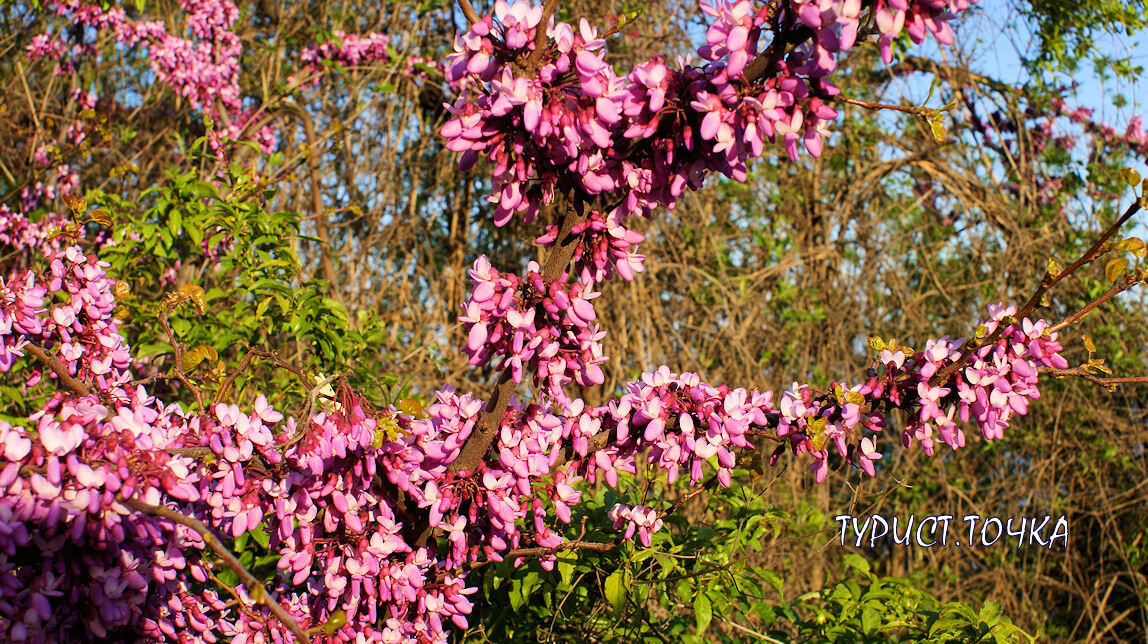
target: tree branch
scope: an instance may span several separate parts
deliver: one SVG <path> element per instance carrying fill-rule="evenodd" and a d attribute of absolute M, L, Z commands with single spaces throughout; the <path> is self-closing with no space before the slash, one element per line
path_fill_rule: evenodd
<path fill-rule="evenodd" d="M 583 517 L 579 535 L 575 540 L 566 542 L 550 548 L 542 547 L 522 548 L 510 550 L 502 555 L 503 559 L 523 557 L 540 557 L 568 550 L 588 550 L 604 552 L 614 549 L 620 544 L 621 540 L 609 543 L 591 542 L 586 542 L 581 539 L 585 538 L 587 517 Z M 492 563 L 498 563 L 498 561 L 491 559 L 473 562 L 469 565 L 471 570 Z"/>
<path fill-rule="evenodd" d="M 1118 282 L 1110 289 L 1095 300 L 1091 302 L 1075 313 L 1048 328 L 1048 332 L 1056 332 L 1074 324 L 1084 317 L 1091 311 L 1116 295 L 1134 286 L 1140 282 L 1135 273 L 1129 273 L 1125 278 Z"/>
<path fill-rule="evenodd" d="M 290 99 L 282 101 L 281 110 L 294 116 L 301 122 L 307 143 L 305 153 L 308 166 L 313 216 L 316 224 L 316 233 L 321 242 L 320 255 L 322 271 L 328 286 L 328 293 L 345 306 L 342 296 L 337 287 L 337 273 L 331 255 L 332 248 L 328 231 L 328 221 L 322 201 L 322 187 L 318 172 L 318 158 L 317 139 L 312 118 L 306 111 Z"/>
<path fill-rule="evenodd" d="M 480 17 L 469 0 L 458 0 L 458 4 L 464 16 L 470 25 L 472 25 L 480 21 Z"/>
<path fill-rule="evenodd" d="M 457 458 L 448 466 L 448 472 L 474 472 L 492 444 L 516 386 L 511 375 L 511 370 L 508 365 L 500 375 L 493 398 L 489 401 Z M 544 278 L 549 281 L 557 279 L 564 273 L 581 239 L 571 233 L 575 225 L 584 220 L 584 215 L 572 206 L 567 209 L 560 222 L 556 245 L 549 254 L 543 272 Z"/>
<path fill-rule="evenodd" d="M 164 518 L 193 530 L 202 537 L 206 545 L 232 570 L 237 574 L 253 600 L 267 607 L 276 618 L 294 634 L 298 643 L 310 644 L 310 639 L 298 623 L 267 591 L 263 584 L 254 577 L 224 545 L 206 525 L 200 521 L 165 507 L 152 505 L 133 498 L 121 498 L 117 499 L 126 506 L 148 515 Z"/>
<path fill-rule="evenodd" d="M 1099 377 L 1092 374 L 1084 367 L 1077 367 L 1066 369 L 1058 369 L 1051 367 L 1039 367 L 1037 373 L 1048 374 L 1058 378 L 1065 377 L 1079 377 L 1088 381 L 1104 386 L 1113 387 L 1123 384 L 1137 384 L 1148 383 L 1148 376 L 1120 377 Z"/>
<path fill-rule="evenodd" d="M 90 396 L 91 392 L 87 386 L 80 380 L 70 375 L 66 366 L 52 355 L 48 353 L 41 347 L 35 344 L 29 343 L 25 348 L 34 356 L 50 368 L 57 376 L 60 382 L 70 390 L 78 395 L 83 397 Z"/>

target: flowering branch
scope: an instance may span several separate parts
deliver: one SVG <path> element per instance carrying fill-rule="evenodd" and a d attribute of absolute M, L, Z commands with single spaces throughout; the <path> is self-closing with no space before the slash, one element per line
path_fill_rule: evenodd
<path fill-rule="evenodd" d="M 1048 291 L 1065 278 L 1083 266 L 1096 259 L 1103 251 L 1104 246 L 1129 219 L 1139 212 L 1142 206 L 1141 201 L 1137 200 L 1128 207 L 1125 211 L 1093 244 L 1085 253 L 1068 267 L 1058 271 L 1050 269 L 1045 272 L 1040 285 L 1031 297 L 1017 312 L 1017 317 L 1023 317 L 1032 312 L 1041 302 Z M 972 355 L 981 347 L 988 346 L 997 341 L 1003 330 L 1003 326 L 998 328 L 981 340 L 971 340 L 959 359 L 938 371 L 929 382 L 933 386 L 938 386 L 967 364 Z"/>
<path fill-rule="evenodd" d="M 222 543 L 208 527 L 199 520 L 162 506 L 152 505 L 136 499 L 120 497 L 120 502 L 129 507 L 145 514 L 164 518 L 191 529 L 201 536 L 205 543 L 230 569 L 236 573 L 253 600 L 267 607 L 278 620 L 294 634 L 297 642 L 303 644 L 310 644 L 310 639 L 298 623 L 267 591 L 262 582 L 256 579 Z"/>
<path fill-rule="evenodd" d="M 511 367 L 507 366 L 500 375 L 495 392 L 459 455 L 449 466 L 448 472 L 473 472 L 489 450 L 516 386 L 513 380 Z M 561 218 L 557 240 L 557 246 L 549 253 L 543 273 L 547 280 L 556 280 L 564 273 L 582 239 L 572 234 L 573 229 L 586 218 L 571 204 Z"/>
<path fill-rule="evenodd" d="M 61 383 L 77 395 L 83 397 L 88 397 L 91 393 L 88 387 L 81 381 L 70 375 L 66 366 L 53 356 L 37 345 L 29 343 L 25 348 L 30 353 L 50 368 L 58 377 Z"/>

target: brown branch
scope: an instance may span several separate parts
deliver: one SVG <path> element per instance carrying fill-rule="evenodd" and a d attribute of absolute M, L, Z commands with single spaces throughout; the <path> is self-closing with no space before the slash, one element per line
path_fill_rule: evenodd
<path fill-rule="evenodd" d="M 308 165 L 311 196 L 311 204 L 316 226 L 316 233 L 321 242 L 320 255 L 322 269 L 328 288 L 328 292 L 342 305 L 346 305 L 337 286 L 339 282 L 331 255 L 332 247 L 328 231 L 328 221 L 322 201 L 322 188 L 319 175 L 317 139 L 312 118 L 308 112 L 292 101 L 285 99 L 279 109 L 296 117 L 302 125 L 306 141 L 305 157 Z"/>
<path fill-rule="evenodd" d="M 540 557 L 568 550 L 589 550 L 601 552 L 605 552 L 616 548 L 618 544 L 613 542 L 607 543 L 574 541 L 570 541 L 551 548 L 539 547 L 517 549 L 508 551 L 503 555 L 504 559 L 508 558 L 529 557 Z M 493 560 L 485 560 L 471 564 L 471 569 L 491 563 L 497 563 Z"/>
<path fill-rule="evenodd" d="M 267 607 L 275 617 L 295 635 L 297 643 L 310 644 L 310 639 L 298 623 L 268 592 L 263 584 L 254 577 L 224 545 L 206 525 L 197 519 L 182 514 L 166 507 L 152 505 L 133 498 L 122 498 L 118 501 L 129 507 L 145 514 L 164 518 L 193 530 L 202 537 L 206 545 L 232 570 L 236 573 L 254 601 Z"/>
<path fill-rule="evenodd" d="M 468 23 L 472 25 L 480 21 L 481 19 L 470 2 L 469 0 L 458 0 L 458 4 L 462 12 Z"/>
<path fill-rule="evenodd" d="M 1059 331 L 1079 321 L 1094 309 L 1121 292 L 1127 290 L 1140 282 L 1135 273 L 1131 273 L 1098 298 L 1070 316 L 1048 328 L 1049 333 Z"/>
<path fill-rule="evenodd" d="M 547 45 L 547 26 L 551 17 L 558 5 L 558 0 L 545 0 L 542 16 L 536 31 L 535 43 L 535 48 L 527 60 L 525 67 L 526 72 L 530 75 L 534 75 L 538 68 Z"/>
<path fill-rule="evenodd" d="M 204 405 L 200 388 L 189 379 L 184 372 L 182 364 L 183 347 L 176 338 L 168 322 L 168 317 L 175 307 L 182 303 L 178 301 L 168 305 L 159 319 L 160 323 L 166 334 L 174 352 L 174 363 L 175 377 L 192 392 L 201 411 L 206 414 L 207 410 Z"/>
<path fill-rule="evenodd" d="M 1098 377 L 1089 372 L 1086 367 L 1078 367 L 1066 369 L 1058 369 L 1051 367 L 1039 367 L 1037 373 L 1048 374 L 1058 378 L 1067 377 L 1079 377 L 1086 380 L 1100 385 L 1113 387 L 1122 384 L 1139 384 L 1148 383 L 1148 376 L 1120 377 Z"/>
<path fill-rule="evenodd" d="M 255 355 L 270 360 L 273 366 L 286 370 L 292 373 L 302 382 L 305 389 L 309 389 L 312 385 L 306 374 L 302 369 L 287 363 L 280 359 L 277 352 L 252 348 L 249 350 Z"/>
<path fill-rule="evenodd" d="M 648 585 L 674 582 L 720 572 L 725 572 L 737 562 L 732 562 L 718 566 L 711 567 L 700 571 L 663 578 L 649 579 L 636 579 L 631 581 L 631 583 Z"/>
<path fill-rule="evenodd" d="M 585 538 L 587 517 L 583 517 L 579 535 L 574 541 L 568 541 L 553 547 L 542 547 L 522 548 L 510 550 L 502 555 L 503 559 L 523 557 L 540 557 L 568 550 L 588 550 L 604 552 L 614 549 L 620 544 L 621 540 L 609 543 L 591 542 L 586 542 L 581 539 Z M 489 564 L 499 562 L 492 559 L 487 559 L 480 561 L 472 562 L 469 566 L 471 570 Z"/>
<path fill-rule="evenodd" d="M 488 451 L 495 437 L 516 386 L 511 376 L 511 369 L 508 365 L 501 374 L 493 397 L 488 403 L 470 435 L 463 446 L 458 458 L 453 461 L 448 468 L 448 472 L 474 472 Z M 585 218 L 580 208 L 568 207 L 560 222 L 556 245 L 549 254 L 543 272 L 544 278 L 549 281 L 556 280 L 565 271 L 580 241 L 580 237 L 571 234 L 572 228 Z"/>
<path fill-rule="evenodd" d="M 50 368 L 57 376 L 60 382 L 70 390 L 80 396 L 86 397 L 91 395 L 91 391 L 83 382 L 69 374 L 67 367 L 54 356 L 48 353 L 41 347 L 35 344 L 30 344 L 24 347 L 34 356 Z"/>
<path fill-rule="evenodd" d="M 217 404 L 223 401 L 224 397 L 230 389 L 237 377 L 245 371 L 249 365 L 252 359 L 257 353 L 257 348 L 249 348 L 248 352 L 244 356 L 237 367 L 221 384 L 214 399 Z"/>
<path fill-rule="evenodd" d="M 905 106 L 873 102 L 841 95 L 832 98 L 833 100 L 875 111 L 884 110 L 889 110 L 902 112 L 920 116 L 926 116 L 930 113 L 939 111 L 931 108 L 911 106 Z"/>

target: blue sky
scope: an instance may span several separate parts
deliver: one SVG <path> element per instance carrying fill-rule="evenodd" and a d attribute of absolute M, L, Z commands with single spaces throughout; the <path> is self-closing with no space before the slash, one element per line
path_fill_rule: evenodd
<path fill-rule="evenodd" d="M 969 47 L 979 71 L 989 73 L 1004 81 L 1022 82 L 1026 77 L 1020 61 L 1022 55 L 1031 54 L 1036 46 L 1030 27 L 1008 8 L 1011 3 L 998 0 L 982 0 L 959 27 L 964 43 L 977 43 Z M 1087 66 L 1071 79 L 1081 83 L 1074 97 L 1065 97 L 1070 106 L 1079 106 L 1093 108 L 1098 119 L 1122 128 L 1134 114 L 1145 115 L 1145 106 L 1148 101 L 1148 82 L 1142 77 L 1131 82 L 1118 79 L 1100 80 L 1091 66 Z M 1129 57 L 1134 64 L 1148 66 L 1148 39 L 1143 33 L 1132 36 L 1097 35 L 1096 41 L 1103 54 Z M 1116 107 L 1115 97 L 1121 93 L 1128 102 L 1122 107 Z"/>

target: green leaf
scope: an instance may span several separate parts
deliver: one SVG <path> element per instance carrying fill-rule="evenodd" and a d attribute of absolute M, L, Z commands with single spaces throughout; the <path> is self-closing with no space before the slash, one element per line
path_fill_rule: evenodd
<path fill-rule="evenodd" d="M 999 619 L 1001 611 L 1001 605 L 995 602 L 989 602 L 985 603 L 980 612 L 979 616 L 980 620 L 990 625 L 995 624 Z"/>
<path fill-rule="evenodd" d="M 248 531 L 252 538 L 263 548 L 268 548 L 269 544 L 269 536 L 262 524 Z"/>
<path fill-rule="evenodd" d="M 1120 171 L 1121 178 L 1131 187 L 1135 188 L 1140 184 L 1141 178 L 1138 172 L 1132 168 L 1126 168 Z"/>
<path fill-rule="evenodd" d="M 871 568 L 869 562 L 862 556 L 856 553 L 848 553 L 843 556 L 843 561 L 849 566 L 858 570 L 864 574 L 868 574 Z"/>
<path fill-rule="evenodd" d="M 573 574 L 575 570 L 575 566 L 567 560 L 559 559 L 556 564 L 561 577 L 560 589 L 566 589 L 571 585 Z"/>
<path fill-rule="evenodd" d="M 1123 279 L 1129 265 L 1129 261 L 1125 258 L 1116 258 L 1107 263 L 1104 270 L 1106 280 L 1109 282 L 1116 282 Z"/>
<path fill-rule="evenodd" d="M 865 608 L 862 613 L 862 628 L 865 633 L 868 634 L 875 632 L 880 625 L 880 616 L 877 610 L 870 608 Z"/>
<path fill-rule="evenodd" d="M 703 634 L 712 620 L 712 606 L 708 597 L 703 593 L 699 593 L 694 600 L 693 605 L 698 636 Z"/>
<path fill-rule="evenodd" d="M 625 573 L 621 568 L 610 574 L 604 582 L 604 589 L 607 601 L 609 601 L 615 612 L 621 612 L 625 603 Z"/>

